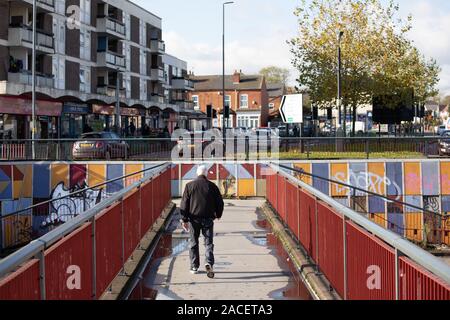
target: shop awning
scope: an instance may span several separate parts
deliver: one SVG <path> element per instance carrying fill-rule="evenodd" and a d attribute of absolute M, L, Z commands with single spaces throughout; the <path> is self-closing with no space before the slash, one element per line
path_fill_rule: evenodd
<path fill-rule="evenodd" d="M 0 113 L 4 114 L 27 115 L 32 115 L 32 101 L 30 100 L 13 97 L 0 97 Z M 53 116 L 57 117 L 61 116 L 62 110 L 62 103 L 49 101 L 37 100 L 36 103 L 36 116 Z"/>

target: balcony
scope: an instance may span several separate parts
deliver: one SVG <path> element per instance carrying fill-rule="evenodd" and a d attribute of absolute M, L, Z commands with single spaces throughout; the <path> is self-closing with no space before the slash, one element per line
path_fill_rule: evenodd
<path fill-rule="evenodd" d="M 157 103 L 164 104 L 165 102 L 165 96 L 161 94 L 157 93 L 151 93 L 151 97 L 150 101 L 155 102 L 153 103 Z"/>
<path fill-rule="evenodd" d="M 152 53 L 164 54 L 165 52 L 165 45 L 164 41 L 159 40 L 155 39 L 152 39 L 150 45 L 150 49 Z"/>
<path fill-rule="evenodd" d="M 106 33 L 114 36 L 121 39 L 125 39 L 126 34 L 126 30 L 125 25 L 121 22 L 114 19 L 110 17 L 104 16 L 100 16 L 98 17 L 97 18 L 97 28 L 99 33 Z"/>
<path fill-rule="evenodd" d="M 55 0 L 37 0 L 37 4 L 42 7 L 43 6 L 49 7 L 54 9 L 55 7 Z"/>
<path fill-rule="evenodd" d="M 191 101 L 187 101 L 181 100 L 179 101 L 175 101 L 175 104 L 179 107 L 180 111 L 194 111 L 194 103 Z"/>
<path fill-rule="evenodd" d="M 173 78 L 172 81 L 172 88 L 178 90 L 186 90 L 193 91 L 194 89 L 194 85 L 193 81 L 188 79 L 182 78 Z"/>
<path fill-rule="evenodd" d="M 117 70 L 117 68 L 121 69 L 125 69 L 126 65 L 125 56 L 109 51 L 106 51 L 102 52 L 98 52 L 97 55 L 97 63 L 102 67 L 110 68 L 116 70 Z"/>
<path fill-rule="evenodd" d="M 116 95 L 116 86 L 110 85 L 98 85 L 97 88 L 97 94 L 104 95 L 110 97 L 115 97 Z M 126 92 L 125 88 L 119 88 L 119 97 L 121 98 L 125 98 L 126 96 Z"/>
<path fill-rule="evenodd" d="M 25 47 L 32 50 L 33 37 L 33 33 L 32 29 L 25 26 L 11 26 L 9 29 L 9 35 L 8 39 L 10 47 Z M 54 53 L 54 39 L 52 34 L 49 34 L 41 30 L 37 30 L 36 35 L 36 41 L 37 49 L 39 52 L 51 54 Z"/>
<path fill-rule="evenodd" d="M 8 82 L 32 86 L 32 76 L 31 72 L 27 71 L 20 71 L 22 72 L 14 73 L 8 73 Z M 54 77 L 51 75 L 46 75 L 37 73 L 36 76 L 36 86 L 39 87 L 54 88 Z"/>
<path fill-rule="evenodd" d="M 54 13 L 55 11 L 55 0 L 37 0 L 36 3 L 39 8 L 49 13 Z M 32 6 L 33 4 L 33 0 L 21 0 L 24 2 Z"/>
<path fill-rule="evenodd" d="M 151 79 L 152 81 L 165 82 L 165 77 L 164 70 L 159 68 L 152 68 L 151 71 Z"/>

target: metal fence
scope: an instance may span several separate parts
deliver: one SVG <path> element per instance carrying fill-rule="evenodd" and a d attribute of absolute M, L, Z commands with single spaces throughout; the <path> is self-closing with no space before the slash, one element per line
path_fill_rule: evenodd
<path fill-rule="evenodd" d="M 351 300 L 450 300 L 450 268 L 446 263 L 398 235 L 385 229 L 289 174 L 276 165 L 272 165 L 273 174 L 267 176 L 267 199 L 297 239 L 317 267 L 317 272 L 322 272 L 327 278 L 332 286 L 343 299 Z"/>
<path fill-rule="evenodd" d="M 349 202 L 348 202 L 350 209 L 363 215 L 367 218 L 373 221 L 389 230 L 394 232 L 406 239 L 424 246 L 435 245 L 439 246 L 443 244 L 449 245 L 450 219 L 450 215 L 446 215 L 439 212 L 428 210 L 419 206 L 395 199 L 391 197 L 350 185 L 346 183 L 312 174 L 299 169 L 283 165 L 279 165 L 280 168 L 292 174 L 302 180 L 306 178 L 320 180 L 330 184 L 333 187 L 338 187 L 344 194 L 348 194 Z M 370 212 L 368 208 L 360 203 L 359 204 L 360 195 L 366 195 L 380 199 L 393 207 L 401 208 L 400 211 L 407 213 L 420 214 L 422 218 L 422 229 L 416 229 L 409 228 L 403 223 L 399 224 L 398 222 L 389 220 L 386 214 L 381 214 L 377 212 Z M 427 227 L 426 221 L 430 221 L 433 223 Z"/>
<path fill-rule="evenodd" d="M 147 169 L 119 177 L 90 187 L 84 186 L 78 186 L 76 191 L 60 190 L 54 193 L 56 196 L 49 200 L 21 209 L 17 208 L 15 212 L 5 214 L 0 217 L 0 255 L 5 256 L 21 247 L 72 220 L 76 217 L 91 209 L 96 207 L 109 198 L 116 196 L 116 193 L 121 191 L 123 186 L 131 185 L 142 178 L 144 176 L 148 179 L 156 171 L 165 165 L 159 164 Z M 113 191 L 108 192 L 108 189 Z"/>
<path fill-rule="evenodd" d="M 150 230 L 170 200 L 170 172 L 169 165 L 162 165 L 158 171 L 136 182 L 92 208 L 0 261 L 0 300 L 80 300 L 97 299 L 106 291 L 117 274 L 124 271 L 125 264 L 146 233 Z M 69 285 L 64 276 L 77 271 L 82 272 L 80 287 L 76 290 Z"/>
<path fill-rule="evenodd" d="M 278 158 L 286 160 L 293 159 L 371 159 L 393 157 L 434 157 L 439 156 L 439 144 L 441 140 L 439 137 L 392 137 L 316 138 L 288 138 L 257 136 L 227 138 L 224 142 L 216 140 L 215 145 L 225 150 L 225 143 L 227 147 L 224 158 L 229 159 L 245 159 L 260 160 Z M 0 160 L 25 160 L 58 161 L 91 160 L 125 160 L 169 161 L 177 147 L 186 147 L 192 160 L 204 160 L 217 158 L 215 153 L 211 153 L 211 139 L 197 137 L 189 140 L 156 138 L 109 140 L 100 139 L 83 141 L 72 139 L 50 140 L 0 140 Z M 78 148 L 81 144 L 89 144 L 87 149 Z M 33 148 L 34 146 L 36 157 L 32 160 Z M 268 151 L 266 155 L 258 150 Z M 200 147 L 200 154 L 195 149 Z M 185 154 L 183 160 L 188 159 Z"/>

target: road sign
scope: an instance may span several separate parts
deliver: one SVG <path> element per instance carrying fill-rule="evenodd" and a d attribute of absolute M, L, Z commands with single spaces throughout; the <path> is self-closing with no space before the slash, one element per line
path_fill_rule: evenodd
<path fill-rule="evenodd" d="M 292 95 L 287 95 L 283 97 L 280 109 L 280 113 L 284 123 L 290 124 L 297 123 L 303 123 L 303 94 L 294 94 Z"/>

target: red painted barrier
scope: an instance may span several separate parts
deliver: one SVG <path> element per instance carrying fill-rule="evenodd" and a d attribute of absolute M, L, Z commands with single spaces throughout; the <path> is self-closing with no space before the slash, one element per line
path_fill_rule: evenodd
<path fill-rule="evenodd" d="M 57 243 L 45 253 L 46 295 L 46 299 L 51 300 L 88 300 L 93 298 L 92 281 L 92 239 L 91 234 L 92 232 L 91 223 L 88 223 Z M 78 287 L 77 280 L 78 275 L 80 281 Z"/>
<path fill-rule="evenodd" d="M 347 262 L 348 288 L 347 297 L 351 300 L 391 300 L 395 299 L 395 254 L 394 249 L 356 225 L 351 222 L 346 222 L 347 226 Z"/>
<path fill-rule="evenodd" d="M 138 190 L 130 195 L 124 199 L 123 204 L 123 210 L 124 232 L 124 242 L 125 262 L 129 258 L 134 251 L 138 245 L 140 240 L 142 237 L 140 233 L 141 230 L 140 225 L 140 191 Z"/>
<path fill-rule="evenodd" d="M 286 221 L 286 179 L 278 174 L 277 189 L 277 210 L 280 215 L 280 216 L 285 223 Z"/>
<path fill-rule="evenodd" d="M 318 223 L 318 264 L 320 265 L 320 269 L 333 285 L 334 289 L 338 292 L 339 295 L 344 296 L 344 274 L 343 225 L 343 218 L 323 203 L 318 202 L 318 213 L 317 217 Z"/>
<path fill-rule="evenodd" d="M 151 181 L 142 186 L 141 190 L 141 194 L 142 198 L 141 201 L 141 209 L 142 207 L 141 216 L 141 234 L 144 234 L 150 229 L 154 222 L 153 217 L 153 202 L 152 193 L 153 185 L 153 181 Z"/>
<path fill-rule="evenodd" d="M 286 184 L 286 198 L 287 208 L 286 212 L 287 216 L 287 225 L 294 235 L 298 238 L 299 232 L 299 226 L 298 222 L 299 214 L 298 188 L 289 182 L 288 182 Z"/>
<path fill-rule="evenodd" d="M 44 252 L 46 300 L 85 300 L 98 298 L 104 293 L 115 277 L 121 271 L 124 262 L 129 258 L 143 236 L 151 227 L 170 200 L 171 196 L 170 184 L 171 170 L 166 170 L 159 176 L 127 195 L 122 202 L 117 203 L 97 215 L 95 222 L 95 258 L 96 270 L 94 279 L 93 228 L 92 223 L 87 223 L 56 243 L 49 249 Z M 40 299 L 39 260 L 31 261 L 0 281 L 0 300 L 15 299 Z M 95 280 L 96 289 L 94 293 L 93 285 Z"/>
<path fill-rule="evenodd" d="M 118 202 L 116 205 L 106 210 L 96 218 L 95 232 L 96 248 L 96 297 L 99 298 L 106 290 L 123 266 L 122 255 L 122 216 L 121 212 L 122 204 Z"/>
<path fill-rule="evenodd" d="M 39 261 L 35 259 L 29 262 L 18 270 L 12 274 L 6 277 L 0 281 L 0 300 L 40 300 L 39 269 Z"/>
<path fill-rule="evenodd" d="M 302 189 L 298 188 L 279 174 L 267 177 L 267 199 L 296 236 L 299 241 L 327 278 L 340 296 L 352 300 L 392 300 L 396 298 L 395 273 L 395 252 L 393 248 L 354 223 L 349 221 L 345 222 L 346 230 L 346 249 L 347 275 L 345 275 L 343 218 L 331 208 Z M 434 275 L 405 257 L 400 257 L 399 262 L 399 294 L 401 299 L 414 300 L 450 300 L 450 286 Z M 347 278 L 347 286 L 344 285 Z"/>
<path fill-rule="evenodd" d="M 315 262 L 317 257 L 316 250 L 316 200 L 311 196 L 307 193 L 300 189 L 299 194 L 299 202 L 300 206 L 299 215 L 299 230 L 300 234 L 299 241 L 307 251 Z"/>
<path fill-rule="evenodd" d="M 400 299 L 405 300 L 450 300 L 450 286 L 429 272 L 424 270 L 408 258 L 406 257 L 400 257 L 399 261 L 400 277 L 399 283 L 400 291 Z"/>

